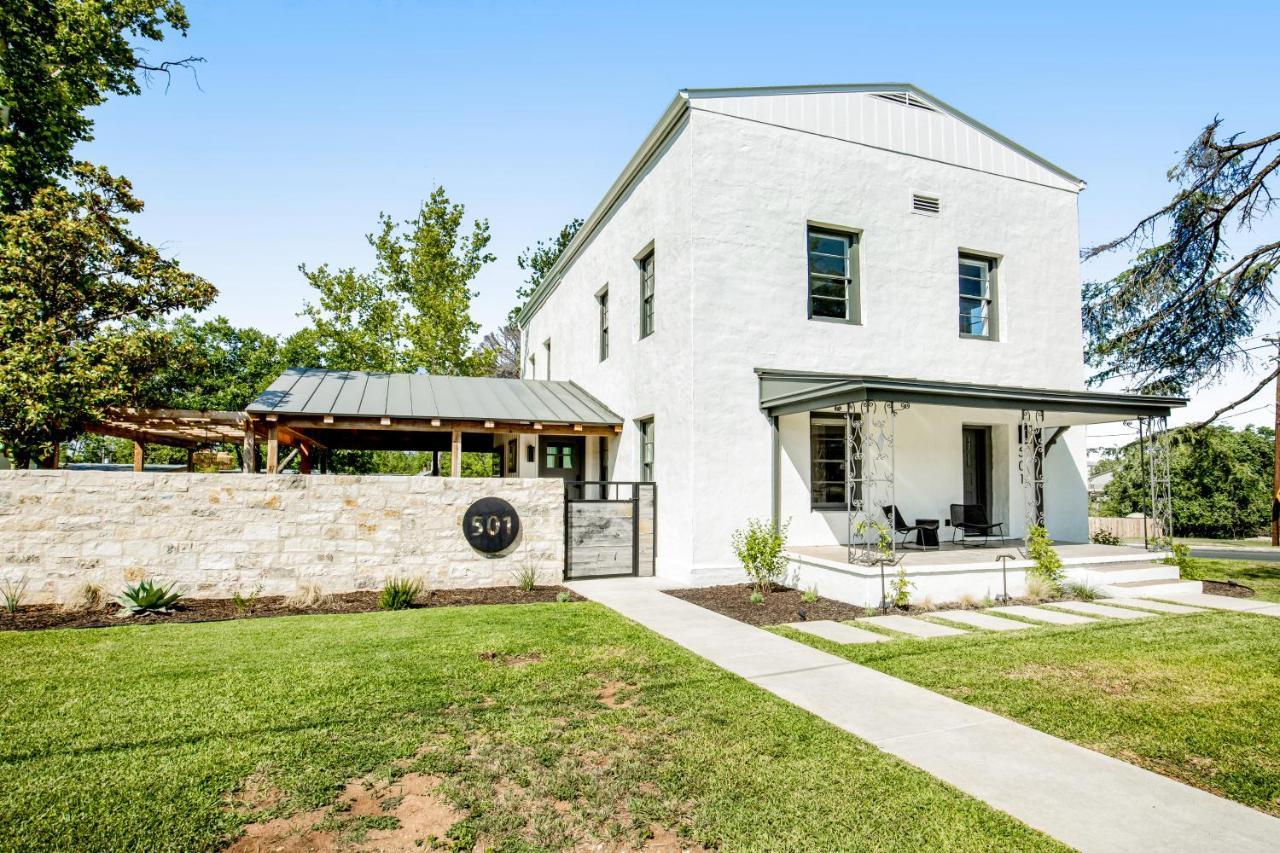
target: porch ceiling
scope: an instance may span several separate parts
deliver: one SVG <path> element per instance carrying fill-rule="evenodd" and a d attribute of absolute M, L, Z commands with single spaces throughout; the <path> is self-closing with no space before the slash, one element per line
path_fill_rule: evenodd
<path fill-rule="evenodd" d="M 1187 398 L 1103 392 L 1032 388 L 887 377 L 837 374 L 757 368 L 761 409 L 770 416 L 800 413 L 866 401 L 890 401 L 920 404 L 1011 410 L 1029 409 L 1055 413 L 1054 422 L 1061 424 L 1101 423 L 1140 417 L 1167 417 L 1172 409 L 1186 405 Z"/>

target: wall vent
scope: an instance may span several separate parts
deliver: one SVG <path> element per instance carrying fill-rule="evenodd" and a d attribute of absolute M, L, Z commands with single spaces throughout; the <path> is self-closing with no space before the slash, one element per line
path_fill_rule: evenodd
<path fill-rule="evenodd" d="M 875 97 L 894 102 L 903 105 L 931 112 L 939 112 L 936 108 L 922 99 L 918 96 L 908 92 L 891 92 L 887 93 L 878 93 L 873 96 Z"/>
<path fill-rule="evenodd" d="M 913 194 L 912 199 L 913 212 L 934 215 L 940 214 L 940 199 L 935 197 Z"/>

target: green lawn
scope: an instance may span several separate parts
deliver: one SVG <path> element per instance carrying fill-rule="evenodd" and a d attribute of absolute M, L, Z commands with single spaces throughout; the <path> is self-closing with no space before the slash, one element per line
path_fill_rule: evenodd
<path fill-rule="evenodd" d="M 0 631 L 0 849 L 210 850 L 235 837 L 246 822 L 331 805 L 345 779 L 413 771 L 444 775 L 441 791 L 466 815 L 448 833 L 462 847 L 479 840 L 502 849 L 557 849 L 580 841 L 641 842 L 653 823 L 696 841 L 725 849 L 900 850 L 1062 849 L 1042 835 L 593 604 L 584 603 L 460 608 L 20 634 Z M 228 806 L 247 785 L 269 806 L 247 815 Z M 605 684 L 621 685 L 612 704 L 600 701 Z M 336 806 L 325 821 L 344 820 Z"/>
<path fill-rule="evenodd" d="M 1183 574 L 1185 578 L 1200 580 L 1234 580 L 1254 589 L 1258 598 L 1280 602 L 1280 563 L 1237 560 L 1192 558 Z"/>
<path fill-rule="evenodd" d="M 785 629 L 778 632 L 1023 723 L 1279 816 L 1280 811 L 1280 620 L 1256 615 L 1217 612 L 1204 614 L 1003 633 L 975 633 L 970 636 L 841 647 Z"/>

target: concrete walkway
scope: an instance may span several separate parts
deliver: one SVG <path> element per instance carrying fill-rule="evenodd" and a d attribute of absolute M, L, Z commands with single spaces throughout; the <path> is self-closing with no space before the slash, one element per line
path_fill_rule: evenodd
<path fill-rule="evenodd" d="M 1280 848 L 1280 820 L 875 671 L 664 594 L 658 580 L 626 578 L 568 583 L 574 591 L 610 608 L 737 675 L 863 739 L 1062 842 L 1085 851 L 1154 850 L 1202 853 L 1209 850 L 1274 851 Z"/>

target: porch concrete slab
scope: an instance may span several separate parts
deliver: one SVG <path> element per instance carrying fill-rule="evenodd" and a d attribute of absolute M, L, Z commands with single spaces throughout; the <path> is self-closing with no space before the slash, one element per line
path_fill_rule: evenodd
<path fill-rule="evenodd" d="M 1102 604 L 1145 609 L 1161 613 L 1178 614 L 1184 614 L 1205 613 L 1205 609 L 1176 604 L 1156 600 L 1137 598 L 1108 598 L 1100 600 Z"/>
<path fill-rule="evenodd" d="M 1153 614 L 1140 611 L 1090 602 L 1072 601 L 1053 601 L 1052 607 L 1086 615 L 1116 619 L 1134 619 L 1151 618 Z"/>
<path fill-rule="evenodd" d="M 957 628 L 953 628 L 906 616 L 889 614 L 861 619 L 863 623 L 896 631 L 918 638 L 934 638 L 938 637 L 960 635 L 968 632 Z"/>
<path fill-rule="evenodd" d="M 1024 605 L 1010 605 L 988 609 L 989 613 L 1000 615 L 1006 614 L 1055 625 L 1074 625 L 1090 623 L 1097 620 L 1085 616 L 1047 609 L 1040 607 Z"/>
<path fill-rule="evenodd" d="M 1032 627 L 1025 623 L 984 613 L 968 610 L 954 610 L 952 611 L 943 611 L 932 614 L 936 618 L 987 630 L 1000 631 L 1018 630 Z"/>
<path fill-rule="evenodd" d="M 1274 606 L 1275 603 L 1254 598 L 1241 598 L 1202 593 L 1180 594 L 1173 596 L 1162 596 L 1162 598 L 1183 604 L 1212 609 L 1226 610 L 1244 612 L 1255 611 Z"/>
<path fill-rule="evenodd" d="M 566 584 L 581 595 L 605 605 L 731 671 L 743 673 L 753 683 L 1077 849 L 1085 851 L 1152 850 L 1198 853 L 1205 850 L 1274 851 L 1280 838 L 1280 820 L 1118 760 L 1091 751 L 811 647 L 744 624 L 667 595 L 645 578 L 575 582 Z"/>
<path fill-rule="evenodd" d="M 803 632 L 840 644 L 847 644 L 883 642 L 892 640 L 888 636 L 831 620 L 818 620 L 790 623 L 785 626 Z"/>

